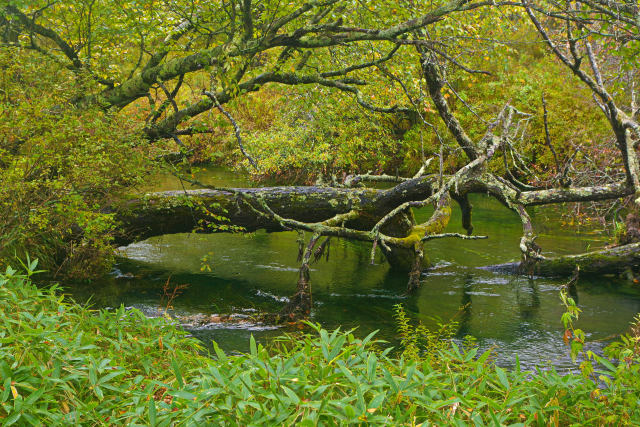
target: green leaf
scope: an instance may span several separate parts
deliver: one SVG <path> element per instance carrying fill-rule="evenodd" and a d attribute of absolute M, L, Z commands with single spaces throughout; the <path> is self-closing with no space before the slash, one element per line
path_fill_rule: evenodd
<path fill-rule="evenodd" d="M 283 385 L 281 387 L 285 393 L 289 398 L 293 404 L 297 405 L 300 403 L 300 399 L 293 390 Z"/>
<path fill-rule="evenodd" d="M 509 389 L 510 385 L 506 374 L 504 370 L 499 367 L 496 366 L 495 370 L 499 380 L 502 385 L 505 389 Z"/>
<path fill-rule="evenodd" d="M 124 371 L 116 371 L 103 376 L 99 379 L 97 383 L 98 385 L 102 385 L 106 383 L 112 379 L 125 373 Z"/>
<path fill-rule="evenodd" d="M 171 361 L 171 365 L 177 381 L 178 381 L 179 387 L 182 388 L 184 387 L 184 384 L 181 372 L 180 373 L 180 368 L 177 361 L 176 360 L 174 356 Z"/>
<path fill-rule="evenodd" d="M 601 364 L 605 366 L 608 370 L 612 372 L 616 372 L 618 370 L 617 369 L 608 359 L 596 355 L 596 361 Z"/>
<path fill-rule="evenodd" d="M 149 423 L 151 427 L 155 427 L 156 425 L 156 407 L 155 400 L 153 398 L 149 399 L 148 410 Z"/>
<path fill-rule="evenodd" d="M 14 413 L 10 413 L 9 417 L 4 420 L 3 425 L 4 426 L 8 426 L 12 425 L 17 422 L 20 418 L 22 414 L 19 412 L 12 412 Z"/>
<path fill-rule="evenodd" d="M 197 400 L 197 395 L 193 393 L 182 390 L 179 390 L 171 392 L 171 396 L 172 395 L 179 398 L 191 401 L 193 401 Z"/>
<path fill-rule="evenodd" d="M 250 352 L 253 357 L 256 357 L 257 355 L 257 348 L 255 339 L 253 335 L 254 334 L 251 334 L 250 339 Z"/>

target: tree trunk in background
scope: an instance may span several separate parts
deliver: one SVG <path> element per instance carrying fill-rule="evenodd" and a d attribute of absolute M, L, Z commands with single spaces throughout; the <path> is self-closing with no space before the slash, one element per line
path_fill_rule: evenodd
<path fill-rule="evenodd" d="M 580 269 L 580 274 L 594 275 L 621 274 L 631 269 L 640 269 L 640 242 L 619 246 L 581 254 L 555 257 L 537 260 L 530 270 L 524 271 L 521 263 L 509 263 L 482 267 L 487 270 L 504 273 L 521 274 L 530 274 L 549 277 L 568 276 L 572 274 L 577 265 Z"/>

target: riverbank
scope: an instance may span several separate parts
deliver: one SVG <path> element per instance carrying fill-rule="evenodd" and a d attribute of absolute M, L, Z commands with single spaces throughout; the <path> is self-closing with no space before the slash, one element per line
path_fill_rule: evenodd
<path fill-rule="evenodd" d="M 633 339 L 616 352 L 626 358 L 618 365 L 606 359 L 597 384 L 579 374 L 560 375 L 553 369 L 530 372 L 496 367 L 491 350 L 479 355 L 477 347 L 461 348 L 448 341 L 437 347 L 438 356 L 390 358 L 383 342 L 376 342 L 372 335 L 360 340 L 346 331 L 327 332 L 316 325 L 309 334 L 283 337 L 267 349 L 252 340 L 249 353 L 231 357 L 214 345 L 214 355 L 206 357 L 198 340 L 189 337 L 166 317 L 148 318 L 136 309 L 92 310 L 60 296 L 61 288 L 38 289 L 27 276 L 9 269 L 0 276 L 0 409 L 0 418 L 4 425 L 58 425 L 62 424 L 99 425 L 198 425 L 206 422 L 224 425 L 299 424 L 304 425 L 360 423 L 417 425 L 424 422 L 441 425 L 462 423 L 540 425 L 558 424 L 625 425 L 640 422 L 637 340 Z"/>

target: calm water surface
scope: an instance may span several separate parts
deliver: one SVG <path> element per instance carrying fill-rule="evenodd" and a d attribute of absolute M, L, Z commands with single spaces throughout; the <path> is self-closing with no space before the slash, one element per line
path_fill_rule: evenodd
<path fill-rule="evenodd" d="M 369 262 L 370 246 L 358 243 L 334 240 L 331 245 L 329 260 L 313 264 L 311 277 L 314 303 L 312 319 L 327 328 L 357 328 L 358 335 L 379 329 L 378 337 L 395 344 L 392 311 L 395 304 L 402 303 L 406 310 L 428 325 L 434 325 L 434 315 L 447 320 L 455 315 L 460 324 L 458 336 L 473 335 L 483 348 L 497 346 L 500 365 L 511 365 L 517 356 L 526 367 L 550 363 L 562 368 L 572 366 L 563 342 L 560 317 L 563 312 L 558 296 L 562 280 L 532 279 L 488 272 L 477 267 L 519 259 L 520 222 L 518 217 L 490 198 L 477 195 L 471 199 L 474 206 L 474 233 L 489 235 L 489 240 L 474 241 L 442 240 L 429 242 L 426 250 L 435 267 L 423 274 L 421 289 L 412 295 L 405 295 L 407 275 L 392 272 L 380 257 L 373 266 Z M 131 306 L 153 316 L 159 312 L 163 284 L 170 278 L 171 283 L 190 285 L 174 302 L 174 311 L 181 315 L 222 313 L 249 314 L 256 311 L 278 311 L 294 291 L 298 269 L 296 234 L 259 232 L 249 235 L 204 235 L 186 234 L 162 236 L 121 248 L 121 259 L 113 273 L 93 286 L 71 286 L 68 291 L 78 300 L 90 300 L 98 307 Z M 624 330 L 640 308 L 640 290 L 638 286 L 617 278 L 583 278 L 578 283 L 577 301 L 583 311 L 578 326 L 585 330 L 590 340 L 602 340 L 591 345 L 595 350 L 604 345 L 604 340 Z M 558 215 L 551 209 L 540 209 L 531 212 L 546 255 L 576 253 L 603 246 L 604 242 L 599 233 L 561 227 Z M 283 332 L 279 329 L 252 324 L 214 324 L 191 332 L 207 344 L 214 340 L 228 351 L 248 351 L 250 334 L 263 342 Z M 200 180 L 219 186 L 249 186 L 248 181 L 229 171 L 211 169 L 201 172 Z M 156 190 L 182 189 L 181 184 L 171 177 L 159 177 L 154 186 Z M 455 209 L 448 231 L 461 231 L 459 209 Z M 429 213 L 423 210 L 417 215 L 424 217 Z M 205 262 L 212 271 L 202 270 Z"/>

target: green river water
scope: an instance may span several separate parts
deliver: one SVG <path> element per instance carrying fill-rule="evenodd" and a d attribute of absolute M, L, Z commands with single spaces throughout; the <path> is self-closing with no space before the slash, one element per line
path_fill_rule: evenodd
<path fill-rule="evenodd" d="M 320 323 L 326 328 L 358 328 L 356 333 L 363 335 L 379 329 L 378 337 L 394 343 L 393 305 L 402 303 L 408 312 L 428 325 L 434 325 L 433 315 L 446 319 L 456 315 L 460 324 L 458 336 L 474 335 L 482 348 L 498 347 L 498 363 L 508 366 L 513 364 L 517 355 L 522 365 L 529 367 L 551 363 L 560 368 L 569 368 L 571 364 L 562 336 L 561 315 L 563 311 L 558 295 L 562 280 L 532 279 L 490 272 L 477 267 L 519 259 L 518 244 L 521 232 L 520 219 L 494 200 L 478 194 L 471 199 L 474 206 L 474 233 L 488 235 L 490 239 L 477 241 L 443 240 L 429 242 L 426 250 L 435 267 L 423 273 L 421 290 L 405 296 L 407 276 L 393 272 L 380 257 L 373 266 L 369 263 L 370 246 L 346 241 L 332 241 L 329 260 L 313 264 L 311 273 L 314 307 L 311 320 Z M 249 235 L 233 234 L 200 235 L 188 234 L 162 236 L 121 248 L 118 266 L 108 277 L 90 286 L 72 286 L 67 289 L 78 301 L 90 300 L 96 307 L 115 307 L 121 305 L 139 308 L 149 315 L 158 315 L 161 306 L 162 286 L 170 276 L 171 283 L 189 285 L 174 302 L 174 311 L 181 315 L 227 313 L 246 315 L 259 311 L 278 311 L 294 291 L 298 268 L 296 234 L 257 232 Z M 624 331 L 635 314 L 640 312 L 640 287 L 622 279 L 581 277 L 576 300 L 583 311 L 578 326 L 585 330 L 593 348 L 597 350 L 613 335 Z M 531 211 L 544 254 L 570 254 L 600 247 L 605 244 L 599 233 L 561 227 L 558 214 L 551 208 Z M 250 334 L 264 342 L 284 331 L 275 327 L 249 323 L 220 323 L 190 330 L 207 344 L 214 340 L 227 351 L 248 351 Z M 235 173 L 213 168 L 201 172 L 200 179 L 213 185 L 239 187 L 252 184 Z M 159 177 L 152 188 L 157 191 L 183 188 L 173 177 Z M 459 210 L 454 208 L 448 231 L 461 231 Z M 201 271 L 205 255 L 211 271 Z M 418 217 L 429 214 L 423 210 Z"/>

